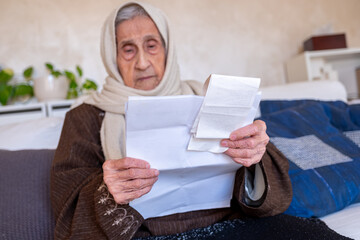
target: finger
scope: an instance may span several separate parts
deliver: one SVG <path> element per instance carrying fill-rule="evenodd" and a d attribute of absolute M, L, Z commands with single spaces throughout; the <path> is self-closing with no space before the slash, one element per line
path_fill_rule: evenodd
<path fill-rule="evenodd" d="M 103 165 L 103 170 L 113 170 L 113 171 L 131 168 L 138 168 L 145 169 L 150 168 L 150 164 L 144 160 L 133 158 L 126 157 L 126 158 L 119 159 L 113 160 L 106 160 Z"/>
<path fill-rule="evenodd" d="M 252 136 L 253 136 L 266 131 L 266 123 L 260 120 L 256 120 L 251 124 L 244 127 L 238 129 L 234 131 L 230 134 L 230 140 L 238 140 Z"/>
<path fill-rule="evenodd" d="M 261 120 L 256 120 L 252 123 L 260 130 L 258 131 L 262 131 L 266 132 L 267 127 L 265 122 Z"/>
<path fill-rule="evenodd" d="M 126 193 L 114 194 L 113 195 L 115 202 L 119 204 L 128 204 L 129 202 L 142 196 L 150 191 L 152 187 L 150 186 L 139 190 Z"/>
<path fill-rule="evenodd" d="M 130 192 L 139 190 L 146 187 L 151 186 L 159 179 L 156 177 L 154 178 L 144 179 L 140 179 L 125 181 L 119 181 L 115 183 L 111 183 L 107 185 L 109 190 L 113 195 L 123 193 L 121 194 L 126 194 Z"/>
<path fill-rule="evenodd" d="M 140 189 L 147 188 L 145 187 L 153 186 L 153 185 L 158 179 L 158 177 L 153 177 L 155 178 L 143 179 L 138 179 L 126 182 L 126 189 L 123 190 L 128 191 L 136 191 Z"/>
<path fill-rule="evenodd" d="M 226 140 L 222 140 L 221 143 L 222 146 L 232 148 L 251 149 L 255 148 L 259 146 L 264 146 L 268 143 L 269 139 L 268 135 L 265 133 L 263 133 L 263 134 L 238 140 L 236 141 Z"/>
<path fill-rule="evenodd" d="M 135 179 L 142 179 L 153 178 L 159 176 L 159 171 L 156 169 L 142 169 L 133 168 L 129 169 L 120 171 L 112 171 L 104 170 L 103 177 L 104 181 L 107 185 L 112 184 L 117 182 L 119 183 L 124 182 Z"/>
<path fill-rule="evenodd" d="M 262 155 L 264 154 L 266 150 L 266 146 L 259 146 L 259 147 L 252 149 L 242 149 L 230 148 L 224 153 L 233 158 L 237 158 L 250 159 L 257 155 Z"/>
<path fill-rule="evenodd" d="M 138 198 L 139 198 L 144 195 L 148 193 L 153 188 L 150 186 L 145 188 L 144 188 L 137 191 L 134 191 L 128 194 L 127 197 L 127 201 L 129 202 Z"/>
<path fill-rule="evenodd" d="M 122 179 L 128 180 L 133 179 L 144 179 L 157 177 L 159 174 L 159 170 L 155 169 L 143 169 L 135 168 L 131 168 L 129 169 L 117 172 L 116 174 L 117 178 Z"/>
<path fill-rule="evenodd" d="M 258 144 L 257 138 L 256 140 L 255 137 L 251 137 L 253 138 L 247 138 L 234 141 L 228 140 L 222 140 L 221 143 L 222 146 L 232 148 L 243 148 L 248 149 L 255 148 Z"/>
<path fill-rule="evenodd" d="M 245 167 L 249 167 L 260 162 L 262 158 L 263 155 L 261 154 L 257 154 L 259 155 L 256 155 L 252 158 L 233 158 L 233 159 L 235 162 L 240 164 L 244 166 Z"/>

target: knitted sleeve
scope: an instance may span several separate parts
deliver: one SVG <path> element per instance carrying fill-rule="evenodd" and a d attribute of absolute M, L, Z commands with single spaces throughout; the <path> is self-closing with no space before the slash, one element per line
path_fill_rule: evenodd
<path fill-rule="evenodd" d="M 245 188 L 245 182 L 246 172 L 244 167 L 239 169 L 236 175 L 233 197 L 236 201 L 244 213 L 249 216 L 262 217 L 277 215 L 285 211 L 290 205 L 292 198 L 292 188 L 290 178 L 288 174 L 289 164 L 286 158 L 272 143 L 268 143 L 266 151 L 259 165 L 261 168 L 264 176 L 265 184 L 265 191 L 263 195 L 256 204 L 248 204 L 247 196 Z"/>
<path fill-rule="evenodd" d="M 60 139 L 55 155 L 52 166 L 51 175 L 51 198 L 54 214 L 56 219 L 55 234 L 55 239 L 130 239 L 135 233 L 142 223 L 143 219 L 139 213 L 128 205 L 117 205 L 103 182 L 102 166 L 104 159 L 100 139 L 100 129 L 104 113 L 100 110 L 90 105 L 84 104 L 67 113 L 64 123 Z"/>

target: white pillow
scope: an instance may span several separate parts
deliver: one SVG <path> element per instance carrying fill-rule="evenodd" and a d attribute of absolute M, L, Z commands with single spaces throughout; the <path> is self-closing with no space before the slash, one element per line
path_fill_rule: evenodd
<path fill-rule="evenodd" d="M 344 86 L 340 81 L 330 80 L 317 80 L 315 81 L 306 81 L 302 82 L 290 83 L 285 84 L 260 88 L 262 92 L 262 100 L 284 100 L 307 99 L 311 99 L 329 101 L 341 100 L 342 101 L 347 102 L 347 92 Z"/>
<path fill-rule="evenodd" d="M 0 149 L 12 150 L 31 149 L 56 149 L 60 136 L 64 118 L 60 117 L 45 117 L 40 119 L 28 120 L 23 122 L 17 123 L 13 123 L 0 126 Z"/>

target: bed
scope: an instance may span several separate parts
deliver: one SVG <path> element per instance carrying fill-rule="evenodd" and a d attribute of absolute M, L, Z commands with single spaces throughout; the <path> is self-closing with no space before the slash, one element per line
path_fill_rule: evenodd
<path fill-rule="evenodd" d="M 288 84 L 261 88 L 263 96 L 257 117 L 267 122 L 269 135 L 272 141 L 284 154 L 290 160 L 290 174 L 293 185 L 294 198 L 286 213 L 291 215 L 321 218 L 332 229 L 345 236 L 355 239 L 360 239 L 360 174 L 360 103 L 347 103 L 345 87 L 337 81 L 314 81 Z M 45 117 L 37 120 L 30 120 L 25 122 L 0 125 L 0 223 L 0 235 L 8 239 L 51 239 L 54 223 L 49 198 L 50 191 L 49 180 L 49 170 L 52 158 L 58 142 L 63 122 L 63 117 Z"/>
<path fill-rule="evenodd" d="M 272 87 L 263 88 L 263 100 L 260 106 L 259 118 L 267 122 L 268 132 L 272 142 L 281 150 L 290 161 L 290 174 L 293 186 L 294 195 L 293 202 L 285 213 L 305 217 L 319 217 L 331 228 L 343 235 L 355 239 L 360 239 L 360 195 L 360 173 L 359 169 L 360 153 L 360 106 L 358 101 L 347 102 L 347 94 L 343 85 L 337 81 L 315 81 L 313 82 L 303 82 Z M 313 162 L 313 166 L 302 165 L 301 160 L 308 162 Z"/>

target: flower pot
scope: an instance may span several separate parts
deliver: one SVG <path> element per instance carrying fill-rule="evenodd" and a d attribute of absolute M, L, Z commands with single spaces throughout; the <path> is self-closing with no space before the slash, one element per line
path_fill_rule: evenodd
<path fill-rule="evenodd" d="M 34 93 L 37 100 L 41 102 L 46 101 L 57 100 L 61 100 L 66 99 L 69 84 L 66 77 L 62 76 L 57 77 L 57 78 L 50 74 L 45 76 L 34 79 Z"/>

